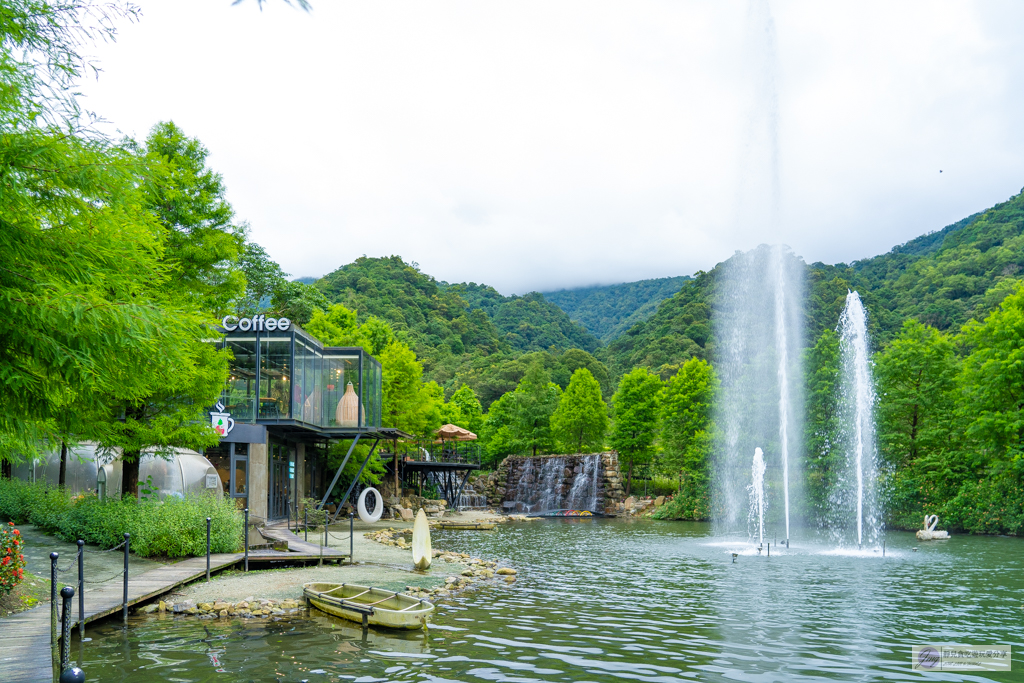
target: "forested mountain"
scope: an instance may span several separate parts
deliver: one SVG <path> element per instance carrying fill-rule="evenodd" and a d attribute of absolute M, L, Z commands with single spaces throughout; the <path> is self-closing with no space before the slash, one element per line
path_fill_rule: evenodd
<path fill-rule="evenodd" d="M 543 297 L 565 311 L 573 321 L 581 324 L 604 343 L 608 344 L 634 325 L 651 317 L 661 302 L 675 294 L 690 277 L 686 276 L 644 280 L 607 286 L 598 286 L 543 293 Z"/>
<path fill-rule="evenodd" d="M 521 296 L 503 296 L 492 287 L 474 283 L 463 283 L 451 285 L 441 283 L 443 287 L 460 295 L 467 303 L 470 309 L 483 309 L 513 349 L 524 352 L 546 350 L 552 347 L 563 349 L 578 348 L 591 352 L 595 351 L 599 345 L 597 338 L 570 318 L 562 308 L 546 299 L 544 295 L 534 292 Z"/>
<path fill-rule="evenodd" d="M 453 285 L 436 280 L 396 256 L 384 258 L 361 257 L 316 281 L 315 285 L 329 301 L 357 311 L 360 323 L 373 315 L 385 320 L 402 340 L 409 344 L 424 364 L 424 379 L 437 381 L 449 394 L 461 384 L 470 384 L 486 409 L 494 399 L 515 387 L 533 361 L 543 364 L 555 382 L 564 387 L 575 370 L 587 366 L 609 396 L 613 389 L 607 368 L 591 354 L 599 345 L 596 339 L 539 294 L 505 297 L 492 288 L 474 283 Z"/>
<path fill-rule="evenodd" d="M 1024 262 L 1024 194 L 1019 194 L 999 205 L 896 247 L 885 254 L 847 264 L 810 264 L 807 269 L 807 298 L 808 342 L 813 342 L 824 329 L 836 326 L 848 289 L 859 291 L 869 312 L 875 348 L 883 347 L 900 329 L 906 319 L 913 317 L 940 330 L 957 329 L 972 318 L 980 318 L 996 307 L 1018 282 Z M 667 376 L 690 357 L 711 358 L 714 341 L 710 318 L 716 276 L 722 264 L 698 274 L 670 298 L 663 301 L 650 319 L 636 324 L 598 353 L 615 378 L 639 364 Z"/>

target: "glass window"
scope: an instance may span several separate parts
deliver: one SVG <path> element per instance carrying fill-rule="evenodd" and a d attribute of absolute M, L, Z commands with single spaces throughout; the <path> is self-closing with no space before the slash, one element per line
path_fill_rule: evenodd
<path fill-rule="evenodd" d="M 234 497 L 243 497 L 247 496 L 247 466 L 248 444 L 231 444 L 232 450 L 231 454 L 232 470 L 232 482 L 231 495 Z"/>
<path fill-rule="evenodd" d="M 227 338 L 225 344 L 233 356 L 230 366 L 229 376 L 222 402 L 236 422 L 255 422 L 256 386 L 256 338 Z"/>
<path fill-rule="evenodd" d="M 327 389 L 324 395 L 324 427 L 357 427 L 359 423 L 359 395 L 358 356 L 329 356 L 324 358 L 324 384 Z"/>
<path fill-rule="evenodd" d="M 211 463 L 216 470 L 221 482 L 223 491 L 230 496 L 231 491 L 230 486 L 231 462 L 231 448 L 234 444 L 222 443 L 217 446 L 205 449 L 204 455 Z"/>
<path fill-rule="evenodd" d="M 258 415 L 260 419 L 278 419 L 291 417 L 291 375 L 290 366 L 291 338 L 275 339 L 260 339 L 260 386 Z"/>

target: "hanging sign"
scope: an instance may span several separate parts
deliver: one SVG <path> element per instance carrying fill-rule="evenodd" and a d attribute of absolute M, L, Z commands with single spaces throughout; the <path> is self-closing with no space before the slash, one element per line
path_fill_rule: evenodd
<path fill-rule="evenodd" d="M 235 421 L 231 417 L 229 413 L 225 412 L 225 406 L 219 402 L 215 406 L 215 410 L 210 413 L 211 417 L 211 426 L 222 438 L 232 431 L 235 425 Z"/>

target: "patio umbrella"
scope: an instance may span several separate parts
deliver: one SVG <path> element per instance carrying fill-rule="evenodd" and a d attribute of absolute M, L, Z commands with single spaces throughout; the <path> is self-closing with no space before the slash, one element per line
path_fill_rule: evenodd
<path fill-rule="evenodd" d="M 437 435 L 443 440 L 470 441 L 477 439 L 477 435 L 470 431 L 452 424 L 446 424 L 437 430 Z"/>

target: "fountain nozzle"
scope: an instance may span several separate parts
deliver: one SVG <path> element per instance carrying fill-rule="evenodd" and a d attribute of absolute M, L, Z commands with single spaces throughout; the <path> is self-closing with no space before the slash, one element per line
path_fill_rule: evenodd
<path fill-rule="evenodd" d="M 734 552 L 732 554 L 732 562 L 735 563 L 738 556 L 738 553 Z"/>

